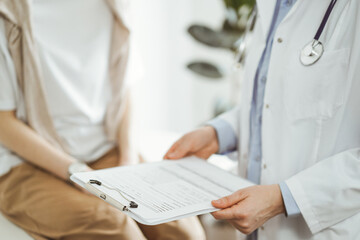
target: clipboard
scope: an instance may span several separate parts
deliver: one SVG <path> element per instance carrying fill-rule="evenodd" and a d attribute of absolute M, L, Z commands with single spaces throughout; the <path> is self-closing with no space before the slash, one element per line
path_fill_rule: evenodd
<path fill-rule="evenodd" d="M 87 172 L 76 173 L 71 176 L 71 180 L 81 186 L 94 195 L 110 204 L 138 222 L 147 225 L 155 225 L 180 219 L 212 212 L 218 210 L 211 205 L 211 201 L 234 192 L 239 189 L 253 185 L 253 183 L 239 177 L 223 170 L 201 159 L 192 157 L 190 158 L 174 161 L 164 161 L 152 163 L 148 163 L 130 166 L 112 168 Z"/>

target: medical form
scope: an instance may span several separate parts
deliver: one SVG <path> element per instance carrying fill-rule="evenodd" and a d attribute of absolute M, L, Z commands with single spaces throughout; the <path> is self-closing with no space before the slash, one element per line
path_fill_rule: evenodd
<path fill-rule="evenodd" d="M 233 193 L 239 189 L 254 185 L 248 181 L 221 169 L 201 159 L 193 157 L 180 160 L 165 160 L 160 162 L 140 164 L 132 166 L 118 167 L 74 174 L 71 178 L 73 181 L 86 188 L 90 180 L 95 180 L 102 184 L 93 186 L 89 191 L 118 208 L 138 222 L 148 225 L 153 225 L 171 221 L 186 217 L 212 212 L 218 210 L 211 205 L 211 201 Z M 136 204 L 136 207 L 128 207 L 130 201 Z"/>

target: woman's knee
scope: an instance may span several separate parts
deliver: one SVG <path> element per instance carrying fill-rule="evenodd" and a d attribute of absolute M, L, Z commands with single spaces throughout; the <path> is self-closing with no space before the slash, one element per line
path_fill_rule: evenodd
<path fill-rule="evenodd" d="M 92 208 L 87 208 L 81 211 L 74 225 L 77 226 L 72 236 L 70 235 L 64 239 L 68 240 L 73 239 L 105 239 L 103 240 L 122 239 L 127 240 L 134 239 L 138 239 L 140 240 L 145 239 L 141 231 L 137 225 L 134 221 L 119 210 L 115 208 L 104 202 L 101 202 Z M 77 238 L 73 238 L 74 235 Z"/>
<path fill-rule="evenodd" d="M 203 229 L 197 217 L 193 217 L 184 219 L 167 223 L 155 226 L 146 226 L 140 225 L 143 231 L 148 238 L 148 239 L 155 240 L 201 240 L 205 239 L 205 234 Z"/>
<path fill-rule="evenodd" d="M 206 238 L 204 230 L 198 218 L 196 217 L 193 217 L 185 219 L 179 221 L 179 238 L 176 239 L 193 240 L 205 240 Z"/>

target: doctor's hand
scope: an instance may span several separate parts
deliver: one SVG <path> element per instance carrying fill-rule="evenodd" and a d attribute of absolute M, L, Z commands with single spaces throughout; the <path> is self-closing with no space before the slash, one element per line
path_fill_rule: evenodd
<path fill-rule="evenodd" d="M 216 132 L 214 128 L 210 126 L 206 126 L 186 134 L 173 144 L 166 154 L 165 153 L 164 159 L 177 159 L 189 156 L 194 155 L 200 158 L 205 159 L 209 158 L 210 156 L 218 151 L 219 147 Z"/>
<path fill-rule="evenodd" d="M 269 219 L 279 214 L 285 213 L 285 208 L 282 197 L 281 191 L 279 185 L 275 184 L 276 185 L 262 185 L 249 187 L 238 191 L 230 195 L 212 202 L 213 207 L 223 209 L 212 213 L 212 214 L 215 219 L 219 219 L 226 220 L 244 234 L 250 234 L 265 223 Z"/>

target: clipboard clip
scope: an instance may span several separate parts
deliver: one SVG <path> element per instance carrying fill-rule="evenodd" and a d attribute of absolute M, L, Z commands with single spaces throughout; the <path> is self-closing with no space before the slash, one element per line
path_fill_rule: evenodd
<path fill-rule="evenodd" d="M 130 200 L 126 197 L 124 195 L 120 190 L 116 188 L 110 187 L 104 184 L 100 181 L 98 180 L 90 179 L 88 183 L 90 185 L 95 185 L 102 186 L 110 190 L 113 190 L 118 192 L 123 198 L 129 202 L 129 206 L 122 206 L 122 210 L 125 211 L 129 211 L 129 208 L 137 208 L 138 206 L 139 205 L 135 202 L 131 200 Z M 106 201 L 107 200 L 107 196 L 104 194 L 102 193 L 98 196 L 102 199 Z"/>

